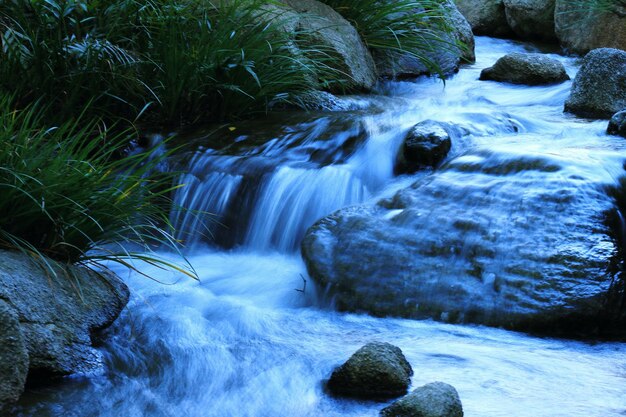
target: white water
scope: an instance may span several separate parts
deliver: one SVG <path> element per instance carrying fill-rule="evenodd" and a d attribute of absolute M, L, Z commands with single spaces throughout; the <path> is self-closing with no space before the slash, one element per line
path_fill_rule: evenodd
<path fill-rule="evenodd" d="M 326 163 L 312 164 L 303 148 L 335 149 L 346 136 L 340 134 L 321 140 L 329 121 L 313 122 L 307 136 L 291 148 L 276 140 L 234 162 L 213 161 L 214 172 L 200 170 L 184 181 L 193 183 L 197 192 L 186 192 L 193 208 L 222 214 L 252 171 L 257 173 L 254 198 L 250 197 L 253 206 L 235 250 L 225 251 L 198 244 L 189 259 L 200 275 L 200 283 L 146 267 L 144 271 L 173 284 L 165 286 L 119 270 L 134 294 L 130 304 L 108 335 L 107 343 L 101 347 L 105 360 L 102 374 L 71 377 L 58 387 L 28 393 L 19 416 L 193 417 L 234 416 L 375 416 L 386 404 L 332 398 L 323 391 L 323 380 L 358 348 L 369 341 L 387 341 L 400 347 L 415 370 L 412 387 L 435 381 L 449 382 L 458 389 L 467 416 L 566 417 L 605 417 L 626 415 L 626 343 L 589 343 L 533 337 L 497 329 L 337 313 L 321 304 L 310 279 L 304 289 L 305 267 L 293 249 L 304 230 L 318 218 L 338 208 L 386 195 L 419 179 L 428 180 L 428 173 L 392 178 L 393 158 L 403 134 L 414 123 L 430 118 L 469 126 L 472 134 L 454 145 L 450 159 L 456 163 L 485 163 L 479 153 L 487 151 L 503 162 L 525 154 L 567 166 L 566 175 L 575 175 L 578 169 L 599 186 L 612 184 L 622 172 L 624 141 L 604 135 L 605 122 L 588 122 L 561 114 L 570 84 L 533 88 L 477 81 L 479 69 L 491 64 L 501 55 L 524 47 L 510 42 L 478 38 L 478 63 L 449 80 L 446 86 L 431 80 L 387 84 L 380 89 L 387 96 L 370 99 L 380 112 L 340 115 L 357 120 L 367 137 L 350 154 Z M 276 161 L 275 168 L 249 169 L 255 158 Z M 559 57 L 573 76 L 576 69 L 574 60 Z M 188 219 L 184 229 L 191 233 L 196 226 Z M 235 164 L 246 166 L 227 172 Z M 202 188 L 202 178 L 210 178 Z M 207 160 L 198 156 L 199 165 Z"/>

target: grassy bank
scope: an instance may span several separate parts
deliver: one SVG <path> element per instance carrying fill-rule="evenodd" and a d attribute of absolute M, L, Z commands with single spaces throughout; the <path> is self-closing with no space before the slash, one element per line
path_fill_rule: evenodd
<path fill-rule="evenodd" d="M 166 218 L 174 175 L 157 170 L 158 159 L 147 153 L 124 157 L 127 144 L 138 137 L 134 126 L 169 127 L 246 117 L 267 111 L 271 104 L 296 101 L 299 95 L 327 85 L 341 85 L 347 74 L 335 68 L 331 53 L 313 41 L 314 35 L 296 25 L 294 14 L 272 0 L 115 0 L 108 2 L 81 0 L 11 0 L 0 3 L 0 191 L 5 194 L 0 206 L 0 246 L 23 251 L 40 260 L 92 264 L 108 259 L 123 263 L 135 258 L 178 268 L 154 257 L 128 252 L 116 243 L 128 242 L 145 253 L 157 246 L 178 247 Z M 432 49 L 430 32 L 441 11 L 434 0 L 365 1 L 356 8 L 347 1 L 325 0 L 356 26 L 369 48 L 375 51 L 407 52 L 429 63 L 424 52 Z"/>

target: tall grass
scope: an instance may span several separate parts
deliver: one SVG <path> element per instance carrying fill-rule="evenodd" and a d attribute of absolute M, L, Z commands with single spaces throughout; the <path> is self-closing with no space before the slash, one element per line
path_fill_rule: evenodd
<path fill-rule="evenodd" d="M 626 17 L 626 0 L 572 0 L 569 4 L 570 7 L 567 13 L 585 12 L 588 13 L 613 13 L 621 17 Z"/>
<path fill-rule="evenodd" d="M 145 153 L 122 159 L 118 157 L 129 139 L 123 135 L 110 136 L 97 122 L 84 121 L 80 116 L 53 128 L 42 129 L 42 113 L 32 105 L 23 110 L 13 110 L 10 99 L 0 97 L 0 228 L 0 248 L 19 250 L 48 265 L 48 271 L 55 273 L 47 259 L 63 263 L 76 263 L 90 266 L 105 261 L 115 261 L 134 268 L 130 261 L 139 259 L 163 267 L 172 268 L 193 276 L 192 268 L 182 268 L 150 254 L 155 247 L 167 246 L 177 251 L 177 244 L 172 237 L 167 218 L 167 210 L 164 206 L 172 186 L 173 174 L 155 173 L 154 169 L 159 160 Z M 139 252 L 131 252 L 128 245 L 138 248 Z"/>
<path fill-rule="evenodd" d="M 442 50 L 455 50 L 459 51 L 462 46 L 451 42 L 444 35 L 450 31 L 447 12 L 440 0 L 364 0 L 357 2 L 350 0 L 322 0 L 341 14 L 354 25 L 368 47 L 375 53 L 396 59 L 401 55 L 407 55 L 416 59 L 420 62 L 431 72 L 443 75 L 439 64 L 432 58 L 432 54 Z"/>
<path fill-rule="evenodd" d="M 50 104 L 51 113 L 58 121 L 69 117 L 88 100 L 92 103 L 91 109 L 101 115 L 134 120 L 141 115 L 148 121 L 175 125 L 200 121 L 213 121 L 266 110 L 268 103 L 288 99 L 312 88 L 310 80 L 317 78 L 318 63 L 307 58 L 306 47 L 315 50 L 315 46 L 296 48 L 295 40 L 307 35 L 284 30 L 288 16 L 270 0 L 116 0 L 109 2 L 78 0 L 5 0 L 0 5 L 0 90 L 14 94 L 22 106 L 40 99 Z"/>

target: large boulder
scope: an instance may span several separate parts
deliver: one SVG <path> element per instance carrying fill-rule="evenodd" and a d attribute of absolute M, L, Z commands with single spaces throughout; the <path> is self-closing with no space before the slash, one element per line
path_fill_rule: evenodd
<path fill-rule="evenodd" d="M 613 116 L 610 121 L 607 129 L 607 133 L 613 135 L 618 135 L 626 138 L 626 110 L 622 110 L 614 115 Z"/>
<path fill-rule="evenodd" d="M 480 75 L 480 80 L 489 80 L 529 85 L 538 85 L 560 83 L 570 79 L 562 63 L 555 59 L 546 56 L 542 54 L 520 53 L 512 53 L 506 55 L 498 60 L 493 66 L 483 70 Z"/>
<path fill-rule="evenodd" d="M 434 35 L 429 34 L 421 35 L 417 32 L 415 36 L 425 36 L 425 39 L 429 39 L 429 49 L 424 51 L 425 57 L 438 66 L 443 74 L 447 75 L 456 72 L 461 64 L 475 61 L 475 43 L 471 26 L 459 11 L 452 0 L 440 0 L 442 13 L 445 17 L 445 25 L 449 26 L 450 31 L 443 30 L 436 26 L 431 28 Z M 427 67 L 423 62 L 411 55 L 400 53 L 376 53 L 375 58 L 378 69 L 381 76 L 390 78 L 409 77 L 432 73 L 432 69 Z"/>
<path fill-rule="evenodd" d="M 617 49 L 607 48 L 600 48 L 589 52 L 583 60 L 583 64 L 575 78 L 571 90 L 570 95 L 565 104 L 565 111 L 584 117 L 605 119 L 609 119 L 617 112 L 626 108 L 626 52 Z"/>
<path fill-rule="evenodd" d="M 560 44 L 570 51 L 575 53 L 584 54 L 594 49 L 606 47 L 626 50 L 626 5 L 615 1 L 608 9 L 600 10 L 594 10 L 592 0 L 587 3 L 565 0 L 557 0 L 555 14 L 555 30 Z"/>
<path fill-rule="evenodd" d="M 355 28 L 337 12 L 327 5 L 315 0 L 281 0 L 285 5 L 295 11 L 295 19 L 283 19 L 288 25 L 295 24 L 297 28 L 308 34 L 313 45 L 321 45 L 326 53 L 332 54 L 335 59 L 330 64 L 348 77 L 347 82 L 340 85 L 331 85 L 330 90 L 337 92 L 343 92 L 347 90 L 368 91 L 373 87 L 377 80 L 378 76 L 375 63 L 369 51 Z"/>
<path fill-rule="evenodd" d="M 512 35 L 512 31 L 507 22 L 503 0 L 456 0 L 455 2 L 458 9 L 463 15 L 471 26 L 474 34 L 499 37 L 507 37 Z"/>
<path fill-rule="evenodd" d="M 450 132 L 454 132 L 452 127 L 448 124 L 430 120 L 427 120 L 419 123 L 409 130 L 400 151 L 396 165 L 395 173 L 414 172 L 421 168 L 428 167 L 433 167 L 441 163 L 451 149 L 452 142 Z"/>
<path fill-rule="evenodd" d="M 505 7 L 505 12 L 507 21 L 512 30 L 519 36 L 525 39 L 536 39 L 550 41 L 556 40 L 554 19 L 555 5 L 555 0 L 503 0 Z"/>
<path fill-rule="evenodd" d="M 20 327 L 17 315 L 8 303 L 0 299 L 0 376 L 0 412 L 2 412 L 4 407 L 16 401 L 23 391 L 26 380 L 28 369 L 28 351 Z"/>
<path fill-rule="evenodd" d="M 327 384 L 329 391 L 335 395 L 377 400 L 397 397 L 405 394 L 410 384 L 410 376 L 414 373 L 410 365 L 399 348 L 388 343 L 374 342 L 365 345 L 356 352 L 342 365 L 334 370 Z"/>
<path fill-rule="evenodd" d="M 520 330 L 567 334 L 596 331 L 600 323 L 609 323 L 604 307 L 612 277 L 607 272 L 617 252 L 605 215 L 615 205 L 591 167 L 569 167 L 548 155 L 512 155 L 476 151 L 456 158 L 426 178 L 375 205 L 358 206 L 342 209 L 320 220 L 308 230 L 302 242 L 302 254 L 309 273 L 339 310 L 369 313 L 378 316 L 398 316 L 410 318 L 428 318 L 457 323 L 477 323 Z"/>
<path fill-rule="evenodd" d="M 463 413 L 462 404 L 457 391 L 452 385 L 441 382 L 430 383 L 418 388 L 408 395 L 396 401 L 389 406 L 383 409 L 380 414 L 381 417 L 463 417 Z"/>
<path fill-rule="evenodd" d="M 5 381 L 23 381 L 23 364 L 28 363 L 29 378 L 33 380 L 65 375 L 94 369 L 100 362 L 99 353 L 91 347 L 92 343 L 91 337 L 94 332 L 111 324 L 127 303 L 129 295 L 127 287 L 114 275 L 105 271 L 97 273 L 83 268 L 73 267 L 62 268 L 51 264 L 44 266 L 42 262 L 36 262 L 31 258 L 16 252 L 0 251 L 0 300 L 4 301 L 0 308 L 0 313 L 3 317 L 0 354 L 0 369 L 12 371 L 2 375 Z M 26 349 L 27 361 L 23 357 L 23 345 Z"/>

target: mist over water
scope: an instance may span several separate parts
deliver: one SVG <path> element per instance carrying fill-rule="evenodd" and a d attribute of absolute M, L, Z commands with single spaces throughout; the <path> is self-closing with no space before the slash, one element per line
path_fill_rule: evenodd
<path fill-rule="evenodd" d="M 435 381 L 448 382 L 458 389 L 466 416 L 565 417 L 605 417 L 626 415 L 626 343 L 590 343 L 544 338 L 485 327 L 336 313 L 310 279 L 297 250 L 307 228 L 320 218 L 346 206 L 374 202 L 418 181 L 428 184 L 431 192 L 457 192 L 449 197 L 470 207 L 488 197 L 474 195 L 494 174 L 514 193 L 541 193 L 545 190 L 535 178 L 546 170 L 556 170 L 565 182 L 579 177 L 581 197 L 603 207 L 612 201 L 597 191 L 616 184 L 623 171 L 625 140 L 605 135 L 606 122 L 580 120 L 561 112 L 572 82 L 546 87 L 529 87 L 478 81 L 478 72 L 506 53 L 529 49 L 521 43 L 477 37 L 477 62 L 443 83 L 430 79 L 380 84 L 377 95 L 353 98 L 371 103 L 368 111 L 307 115 L 309 120 L 278 128 L 261 139 L 243 138 L 236 150 L 199 148 L 189 159 L 175 202 L 196 212 L 212 213 L 209 219 L 172 213 L 172 218 L 193 248 L 188 257 L 200 276 L 199 283 L 147 266 L 141 268 L 167 285 L 119 269 L 115 270 L 131 287 L 132 300 L 101 346 L 105 365 L 99 374 L 71 376 L 54 387 L 28 391 L 21 403 L 18 416 L 178 417 L 241 416 L 376 416 L 386 404 L 332 398 L 324 392 L 323 383 L 334 369 L 367 341 L 387 341 L 400 347 L 415 370 L 411 388 Z M 425 119 L 454 123 L 463 133 L 454 141 L 452 151 L 439 171 L 393 176 L 395 156 L 409 127 Z M 577 68 L 575 59 L 556 56 L 574 77 Z M 498 213 L 505 203 L 494 198 L 492 211 Z"/>

